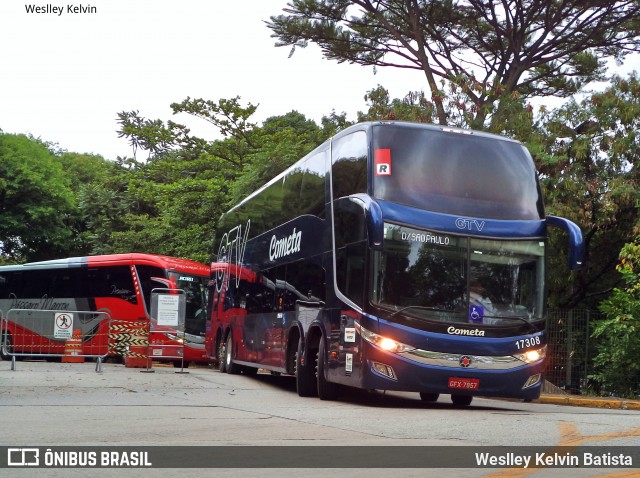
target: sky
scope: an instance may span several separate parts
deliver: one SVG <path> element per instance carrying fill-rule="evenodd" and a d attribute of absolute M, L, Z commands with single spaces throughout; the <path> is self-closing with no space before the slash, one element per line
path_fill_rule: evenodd
<path fill-rule="evenodd" d="M 408 92 L 426 89 L 424 77 L 418 71 L 365 67 L 323 59 L 319 48 L 314 45 L 298 50 L 289 59 L 290 47 L 277 47 L 265 22 L 286 7 L 287 0 L 94 0 L 68 3 L 60 0 L 0 0 L 0 128 L 3 132 L 31 134 L 70 152 L 99 154 L 108 159 L 133 155 L 127 140 L 117 137 L 117 112 L 137 110 L 145 118 L 177 121 L 190 127 L 194 134 L 209 139 L 219 138 L 218 132 L 209 124 L 185 114 L 173 116 L 169 105 L 189 97 L 214 100 L 239 96 L 242 104 L 260 105 L 252 120 L 259 124 L 267 118 L 295 110 L 318 122 L 325 114 L 346 112 L 348 119 L 355 120 L 357 112 L 367 110 L 364 94 L 379 85 L 385 86 L 393 99 L 404 97 Z M 62 6 L 63 13 L 28 13 L 29 6 Z M 66 5 L 95 7 L 91 13 L 70 13 Z M 640 69 L 640 61 L 627 62 L 625 70 Z"/>
<path fill-rule="evenodd" d="M 194 133 L 208 139 L 220 137 L 212 125 L 185 114 L 173 116 L 169 105 L 189 97 L 211 100 L 240 96 L 242 104 L 260 105 L 252 119 L 260 125 L 266 118 L 295 110 L 318 122 L 333 111 L 347 113 L 348 119 L 355 120 L 357 111 L 366 111 L 365 93 L 380 84 L 386 87 L 393 97 L 403 97 L 408 91 L 425 89 L 421 73 L 371 68 L 323 59 L 319 48 L 314 45 L 298 50 L 289 59 L 290 47 L 277 47 L 265 22 L 286 7 L 287 0 L 95 0 L 69 3 L 58 0 L 0 0 L 0 130 L 6 133 L 26 133 L 57 144 L 59 148 L 72 152 L 100 154 L 107 159 L 133 155 L 127 140 L 117 137 L 117 112 L 137 110 L 146 118 L 178 121 L 189 126 Z M 27 13 L 26 5 L 64 6 L 64 13 Z M 65 5 L 94 6 L 97 13 L 68 13 Z"/>

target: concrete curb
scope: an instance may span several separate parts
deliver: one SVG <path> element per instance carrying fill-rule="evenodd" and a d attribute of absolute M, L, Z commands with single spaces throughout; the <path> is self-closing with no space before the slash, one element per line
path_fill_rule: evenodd
<path fill-rule="evenodd" d="M 610 409 L 631 410 L 640 410 L 640 401 L 615 398 L 585 397 L 566 395 L 545 395 L 540 395 L 540 397 L 536 402 L 544 404 L 549 404 L 575 406 Z"/>

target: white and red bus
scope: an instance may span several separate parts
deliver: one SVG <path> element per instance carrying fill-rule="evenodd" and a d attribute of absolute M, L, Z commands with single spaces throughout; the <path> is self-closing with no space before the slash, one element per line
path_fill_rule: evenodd
<path fill-rule="evenodd" d="M 151 254 L 132 253 L 69 258 L 0 267 L 0 309 L 6 316 L 2 333 L 4 347 L 0 347 L 2 358 L 7 359 L 12 354 L 63 354 L 65 340 L 53 338 L 50 320 L 18 320 L 19 316 L 30 314 L 26 310 L 106 312 L 112 321 L 150 323 L 149 353 L 154 360 L 170 361 L 177 365 L 193 362 L 207 362 L 204 347 L 206 288 L 211 268 L 195 261 Z M 183 290 L 186 298 L 186 312 L 184 330 L 159 325 L 151 317 L 151 295 L 153 290 Z M 109 324 L 102 316 L 88 314 L 73 326 L 82 330 L 83 350 L 86 355 L 107 355 Z M 8 314 L 13 309 L 16 313 Z"/>

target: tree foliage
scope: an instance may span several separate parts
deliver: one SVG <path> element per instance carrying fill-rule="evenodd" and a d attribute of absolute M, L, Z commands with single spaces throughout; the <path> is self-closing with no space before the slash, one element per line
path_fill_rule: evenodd
<path fill-rule="evenodd" d="M 184 113 L 211 124 L 223 139 L 210 140 L 192 135 L 189 128 L 174 121 L 152 120 L 143 118 L 135 111 L 119 113 L 119 135 L 128 139 L 135 153 L 141 150 L 148 151 L 146 162 L 134 161 L 134 170 L 128 184 L 127 195 L 133 206 L 124 218 L 129 227 L 124 230 L 115 229 L 108 242 L 112 248 L 153 251 L 190 258 L 204 262 L 210 259 L 214 223 L 228 207 L 253 191 L 292 164 L 347 124 L 345 115 L 332 114 L 323 118 L 321 126 L 294 111 L 284 115 L 268 118 L 260 127 L 250 120 L 258 107 L 251 104 L 242 105 L 237 97 L 215 101 L 188 98 L 171 106 L 174 114 Z"/>
<path fill-rule="evenodd" d="M 598 341 L 598 353 L 594 360 L 595 372 L 591 378 L 599 384 L 601 393 L 632 398 L 636 398 L 640 393 L 640 363 L 637 358 L 640 353 L 640 235 L 634 241 L 624 245 L 617 268 L 624 281 L 624 287 L 615 289 L 608 299 L 603 302 L 600 308 L 605 315 L 605 319 L 597 322 L 593 335 Z"/>
<path fill-rule="evenodd" d="M 67 242 L 73 237 L 68 226 L 68 220 L 75 205 L 74 198 L 68 177 L 64 173 L 62 165 L 46 144 L 38 140 L 22 135 L 0 134 L 0 254 L 12 260 L 31 259 L 38 259 L 47 254 L 65 251 Z"/>
<path fill-rule="evenodd" d="M 561 307 L 594 306 L 607 295 L 620 280 L 614 269 L 622 245 L 632 240 L 638 229 L 638 210 L 640 169 L 640 81 L 635 73 L 626 78 L 614 77 L 606 91 L 589 95 L 580 103 L 573 101 L 554 111 L 543 115 L 538 119 L 535 132 L 527 139 L 527 145 L 535 158 L 546 200 L 547 213 L 566 217 L 577 223 L 583 231 L 587 254 L 587 267 L 578 274 L 571 274 L 558 259 L 562 257 L 564 244 L 552 240 L 552 270 L 557 272 L 551 276 L 553 305 Z"/>
<path fill-rule="evenodd" d="M 450 124 L 451 119 L 445 105 L 447 84 L 465 95 L 471 107 L 466 115 L 472 128 L 483 128 L 487 119 L 516 93 L 523 98 L 550 96 L 570 96 L 592 81 L 603 78 L 605 59 L 620 61 L 630 52 L 639 50 L 640 6 L 637 1 L 513 0 L 292 0 L 282 15 L 272 16 L 269 24 L 278 46 L 305 47 L 310 43 L 318 44 L 326 58 L 341 62 L 420 70 L 424 75 L 431 95 L 430 99 L 440 124 Z"/>

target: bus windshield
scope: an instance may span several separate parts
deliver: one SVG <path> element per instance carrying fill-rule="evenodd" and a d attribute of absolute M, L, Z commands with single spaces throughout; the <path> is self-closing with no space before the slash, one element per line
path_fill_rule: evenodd
<path fill-rule="evenodd" d="M 206 284 L 208 277 L 192 275 L 179 272 L 169 272 L 169 277 L 175 280 L 176 288 L 184 291 L 186 298 L 185 327 L 185 333 L 204 338 L 206 313 L 205 314 L 206 294 Z"/>
<path fill-rule="evenodd" d="M 447 214 L 505 220 L 538 220 L 544 217 L 543 208 L 534 165 L 530 154 L 521 144 L 504 138 L 498 139 L 475 133 L 464 134 L 436 129 L 429 129 L 396 125 L 377 125 L 374 137 L 374 160 L 377 166 L 383 162 L 389 166 L 383 170 L 377 169 L 373 178 L 374 196 L 380 199 Z"/>
<path fill-rule="evenodd" d="M 404 317 L 418 318 L 439 321 L 504 326 L 510 326 L 523 321 L 532 322 L 543 318 L 544 295 L 543 290 L 545 241 L 541 240 L 504 240 L 471 238 L 432 232 L 395 225 L 385 224 L 385 237 L 383 251 L 375 252 L 372 264 L 372 304 L 387 310 L 389 319 L 397 321 Z"/>

